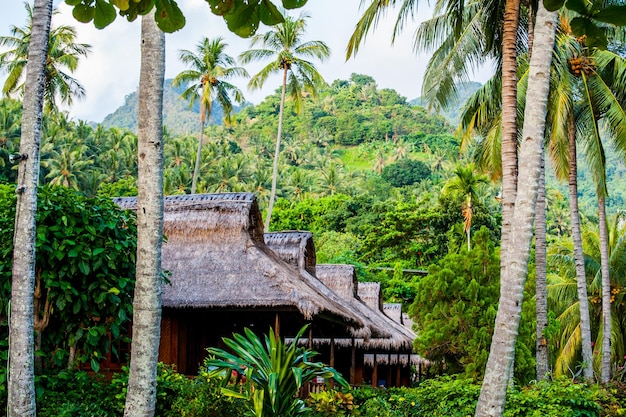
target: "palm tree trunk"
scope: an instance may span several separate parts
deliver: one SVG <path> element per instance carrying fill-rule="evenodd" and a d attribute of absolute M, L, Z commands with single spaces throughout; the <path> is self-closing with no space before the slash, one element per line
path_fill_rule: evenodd
<path fill-rule="evenodd" d="M 571 115 L 568 122 L 569 148 L 569 193 L 570 213 L 572 228 L 572 235 L 574 247 L 574 254 L 579 304 L 580 318 L 582 360 L 583 374 L 585 380 L 589 381 L 593 379 L 592 356 L 591 336 L 586 275 L 584 265 L 584 255 L 583 253 L 577 192 L 577 166 L 576 135 L 573 115 Z"/>
<path fill-rule="evenodd" d="M 165 61 L 165 36 L 158 28 L 154 20 L 154 14 L 150 13 L 142 18 L 142 35 L 138 130 L 138 186 L 136 283 L 134 292 L 132 341 L 130 370 L 124 417 L 154 417 L 156 401 L 156 382 L 161 313 L 161 251 L 163 231 L 163 166 L 162 123 L 163 90 Z"/>
<path fill-rule="evenodd" d="M 272 184 L 265 225 L 264 229 L 265 233 L 269 232 L 272 213 L 275 201 L 277 184 L 278 168 L 280 149 L 280 145 L 282 133 L 282 129 L 284 110 L 286 91 L 286 86 L 288 70 L 287 66 L 285 66 L 283 76 L 280 107 L 279 112 L 278 130 L 273 165 Z"/>
<path fill-rule="evenodd" d="M 541 169 L 550 74 L 557 17 L 556 12 L 548 12 L 540 1 L 535 28 L 535 44 L 530 63 L 529 76 L 522 140 L 520 151 L 520 171 L 518 189 L 514 205 L 515 210 L 514 215 L 515 222 L 511 222 L 510 241 L 508 246 L 511 250 L 502 253 L 506 267 L 502 269 L 500 299 L 491 347 L 481 391 L 474 416 L 503 416 L 506 394 L 513 363 L 521 313 L 525 281 L 527 276 L 537 191 Z"/>
<path fill-rule="evenodd" d="M 205 121 L 204 112 L 201 116 L 201 127 L 199 137 L 197 153 L 194 168 L 193 176 L 192 181 L 191 194 L 196 194 L 196 189 L 199 172 L 199 169 L 201 161 L 201 155 L 203 140 L 203 136 Z"/>
<path fill-rule="evenodd" d="M 502 42 L 502 98 L 501 102 L 502 110 L 502 137 L 501 141 L 502 163 L 502 220 L 501 243 L 501 253 L 505 254 L 510 252 L 508 244 L 517 189 L 518 161 L 517 120 L 517 69 L 516 62 L 517 58 L 516 47 L 520 2 L 519 0 L 507 0 L 505 5 L 503 37 Z M 501 269 L 506 269 L 507 256 L 502 256 L 501 261 Z"/>
<path fill-rule="evenodd" d="M 547 374 L 549 369 L 548 345 L 545 333 L 548 324 L 547 311 L 547 289 L 546 276 L 547 272 L 546 259 L 546 213 L 545 190 L 545 153 L 542 157 L 541 171 L 539 181 L 536 207 L 535 230 L 535 236 L 536 296 L 536 366 L 537 380 L 543 380 Z"/>
<path fill-rule="evenodd" d="M 602 346 L 601 369 L 601 383 L 605 383 L 609 382 L 611 375 L 611 337 L 612 333 L 611 320 L 611 283 L 609 269 L 609 250 L 605 198 L 602 192 L 598 192 L 598 199 L 599 225 L 601 263 L 602 283 Z"/>
<path fill-rule="evenodd" d="M 47 54 L 53 3 L 52 0 L 35 0 L 34 5 L 31 37 L 29 47 L 22 115 L 20 154 L 27 156 L 20 161 L 18 170 L 16 214 L 13 243 L 13 257 L 9 328 L 9 362 L 7 415 L 11 417 L 34 417 L 36 413 L 34 374 L 34 299 L 36 252 L 35 246 L 36 233 L 37 190 L 39 173 L 42 114 L 45 77 L 45 65 Z"/>

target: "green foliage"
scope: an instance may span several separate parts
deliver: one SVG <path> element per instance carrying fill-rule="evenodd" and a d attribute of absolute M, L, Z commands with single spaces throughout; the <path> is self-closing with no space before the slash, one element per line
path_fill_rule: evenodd
<path fill-rule="evenodd" d="M 62 187 L 41 187 L 38 194 L 36 257 L 35 327 L 43 337 L 38 357 L 43 358 L 48 367 L 67 367 L 70 349 L 75 348 L 77 353 L 74 359 L 80 363 L 89 362 L 94 370 L 98 371 L 99 363 L 110 352 L 114 358 L 118 353 L 108 337 L 119 340 L 124 338 L 126 326 L 132 315 L 132 298 L 135 270 L 136 235 L 135 214 L 121 210 L 109 199 L 100 198 L 88 199 L 69 189 Z M 9 301 L 12 264 L 12 241 L 15 206 L 15 194 L 13 186 L 0 186 L 0 252 L 2 256 L 0 263 L 0 274 L 2 285 L 0 296 L 0 308 L 5 312 Z M 2 316 L 2 326 L 6 326 L 6 316 Z"/>
<path fill-rule="evenodd" d="M 418 280 L 415 300 L 410 309 L 410 313 L 418 330 L 415 344 L 416 350 L 426 358 L 444 363 L 447 372 L 453 373 L 464 372 L 468 377 L 479 378 L 484 370 L 491 340 L 499 295 L 499 278 L 500 264 L 497 252 L 487 230 L 483 228 L 474 235 L 472 251 L 463 249 L 460 254 L 449 254 L 437 264 L 429 266 L 428 275 Z"/>
<path fill-rule="evenodd" d="M 38 416 L 43 417 L 72 416 L 119 417 L 123 415 L 129 369 L 125 367 L 122 373 L 113 375 L 110 381 L 98 375 L 90 374 L 83 371 L 63 371 L 57 374 L 40 376 L 37 380 L 38 404 Z M 190 378 L 178 373 L 170 366 L 159 363 L 157 377 L 157 399 L 155 417 L 243 417 L 243 404 L 241 400 L 221 395 L 221 378 L 211 378 L 205 372 L 194 378 Z"/>
<path fill-rule="evenodd" d="M 229 382 L 236 374 L 236 384 L 221 389 L 225 395 L 246 400 L 247 415 L 259 417 L 289 417 L 303 415 L 307 411 L 305 402 L 296 396 L 304 384 L 319 376 L 327 380 L 333 379 L 342 387 L 348 387 L 346 380 L 332 368 L 318 362 L 311 362 L 312 357 L 318 353 L 303 347 L 298 347 L 298 340 L 307 329 L 308 325 L 302 328 L 291 343 L 285 344 L 270 327 L 269 334 L 262 340 L 249 329 L 244 329 L 245 335 L 234 334 L 233 339 L 223 338 L 224 342 L 232 353 L 218 348 L 209 348 L 207 352 L 214 357 L 209 357 L 204 364 L 210 376 L 226 375 L 225 382 Z"/>
<path fill-rule="evenodd" d="M 311 393 L 307 399 L 307 403 L 310 409 L 310 417 L 320 417 L 331 416 L 342 417 L 354 415 L 355 411 L 354 398 L 352 393 L 339 391 L 333 389 L 329 389 L 316 393 Z"/>
<path fill-rule="evenodd" d="M 185 24 L 185 18 L 175 0 L 65 0 L 66 4 L 73 7 L 73 16 L 79 21 L 85 23 L 93 21 L 95 27 L 101 29 L 112 23 L 115 19 L 117 11 L 129 21 L 134 21 L 138 16 L 147 14 L 155 7 L 155 20 L 158 26 L 163 32 L 171 33 L 181 29 Z M 223 17 L 230 31 L 242 37 L 249 37 L 255 33 L 260 23 L 267 25 L 274 25 L 283 21 L 283 17 L 273 3 L 269 1 L 257 1 L 236 0 L 232 1 L 206 0 L 213 13 Z M 290 9 L 301 7 L 305 4 L 307 0 L 282 0 L 283 7 Z"/>
<path fill-rule="evenodd" d="M 564 6 L 575 13 L 569 23 L 572 31 L 575 36 L 584 39 L 586 46 L 602 49 L 606 49 L 608 45 L 607 30 L 607 25 L 620 26 L 626 26 L 626 6 L 620 2 L 605 2 L 595 1 L 587 2 L 580 0 L 544 0 L 544 5 L 547 10 L 554 11 L 558 10 Z"/>
<path fill-rule="evenodd" d="M 393 187 L 401 187 L 417 183 L 430 176 L 431 172 L 427 165 L 422 161 L 405 158 L 399 161 L 384 167 L 381 173 L 382 178 L 390 183 Z"/>
<path fill-rule="evenodd" d="M 561 378 L 551 382 L 545 381 L 530 385 L 512 393 L 507 398 L 507 405 L 505 417 L 515 417 L 522 416 L 537 417 L 551 415 L 556 415 L 565 417 L 576 416 L 594 417 L 601 415 L 601 406 L 596 402 L 598 390 L 584 384 L 573 383 L 569 380 Z"/>
<path fill-rule="evenodd" d="M 116 197 L 133 197 L 138 195 L 137 182 L 134 177 L 130 176 L 119 180 L 113 183 L 103 183 L 98 189 L 96 194 L 100 197 L 107 197 L 111 198 Z"/>
<path fill-rule="evenodd" d="M 123 410 L 123 402 L 118 401 L 116 387 L 99 375 L 89 375 L 83 371 L 63 371 L 54 375 L 43 375 L 37 379 L 38 404 L 37 417 L 62 417 L 79 416 L 112 417 L 121 415 Z"/>

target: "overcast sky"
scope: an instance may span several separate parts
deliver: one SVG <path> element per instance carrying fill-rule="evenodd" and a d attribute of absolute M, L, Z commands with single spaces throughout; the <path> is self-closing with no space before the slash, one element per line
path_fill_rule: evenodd
<path fill-rule="evenodd" d="M 332 57 L 316 66 L 328 83 L 338 79 L 348 79 L 353 72 L 372 76 L 380 88 L 392 88 L 410 100 L 420 96 L 423 75 L 429 55 L 415 55 L 412 45 L 412 37 L 419 21 L 431 17 L 431 11 L 423 1 L 425 7 L 420 10 L 415 23 L 406 28 L 395 44 L 391 45 L 391 35 L 396 13 L 390 12 L 374 32 L 370 33 L 355 58 L 345 60 L 345 48 L 361 13 L 359 8 L 360 0 L 310 0 L 304 8 L 291 12 L 295 16 L 305 9 L 309 14 L 306 39 L 323 41 L 331 47 Z M 78 42 L 90 44 L 93 48 L 87 59 L 83 59 L 74 75 L 86 88 L 87 97 L 68 110 L 73 118 L 98 122 L 121 105 L 125 96 L 135 91 L 138 85 L 140 58 L 140 20 L 130 23 L 119 16 L 110 26 L 102 30 L 95 29 L 92 24 L 82 24 L 73 19 L 70 8 L 60 0 L 55 0 L 54 4 L 62 13 L 53 17 L 53 25 L 66 24 L 76 26 L 78 33 Z M 179 4 L 187 20 L 186 26 L 176 33 L 166 35 L 166 78 L 173 78 L 185 68 L 178 60 L 178 50 L 183 49 L 193 50 L 202 37 L 214 38 L 222 35 L 228 45 L 226 52 L 234 58 L 250 47 L 250 39 L 242 39 L 230 33 L 222 19 L 212 14 L 205 0 L 178 0 Z M 2 11 L 0 15 L 0 35 L 8 35 L 11 24 L 22 28 L 27 20 L 23 2 L 16 0 L 0 0 Z M 265 89 L 258 91 L 249 91 L 246 87 L 247 81 L 243 79 L 231 81 L 244 91 L 247 100 L 256 104 L 280 86 L 280 77 L 267 80 Z M 261 67 L 262 63 L 245 66 L 250 74 L 256 73 Z M 489 74 L 485 71 L 475 75 L 476 81 L 484 82 Z M 268 29 L 262 25 L 258 31 L 262 33 Z M 4 82 L 5 74 L 1 74 L 0 81 Z"/>

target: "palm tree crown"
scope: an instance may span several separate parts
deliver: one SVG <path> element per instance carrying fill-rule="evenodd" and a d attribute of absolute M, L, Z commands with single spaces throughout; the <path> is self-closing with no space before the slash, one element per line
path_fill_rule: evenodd
<path fill-rule="evenodd" d="M 224 109 L 225 120 L 228 124 L 233 107 L 231 99 L 231 94 L 237 103 L 242 103 L 244 99 L 241 90 L 234 85 L 226 81 L 231 78 L 240 76 L 247 77 L 249 73 L 242 67 L 237 66 L 234 58 L 224 52 L 227 45 L 222 37 L 218 37 L 212 40 L 204 38 L 197 45 L 195 53 L 188 50 L 180 50 L 179 59 L 190 68 L 177 75 L 172 82 L 173 86 L 185 85 L 186 87 L 181 96 L 189 101 L 191 108 L 198 100 L 200 104 L 200 134 L 192 182 L 191 193 L 195 193 L 201 158 L 203 132 L 206 119 L 211 113 L 214 100 Z"/>
<path fill-rule="evenodd" d="M 270 75 L 279 73 L 283 74 L 277 137 L 274 156 L 272 185 L 265 225 L 265 232 L 269 231 L 272 212 L 276 194 L 277 176 L 285 98 L 287 94 L 294 102 L 294 109 L 298 114 L 302 107 L 304 92 L 314 96 L 320 86 L 324 86 L 325 82 L 313 64 L 306 59 L 313 58 L 323 60 L 330 56 L 330 49 L 323 41 L 302 41 L 306 28 L 306 18 L 311 17 L 307 13 L 303 13 L 296 19 L 286 15 L 284 21 L 264 34 L 258 34 L 253 37 L 251 42 L 252 46 L 261 45 L 263 49 L 251 49 L 239 55 L 243 63 L 268 59 L 273 59 L 255 75 L 250 80 L 249 87 L 253 89 L 260 89 Z"/>
<path fill-rule="evenodd" d="M 85 96 L 85 88 L 74 78 L 70 74 L 76 70 L 81 56 L 87 56 L 91 45 L 75 42 L 77 34 L 75 28 L 71 26 L 63 25 L 51 29 L 49 37 L 48 54 L 45 69 L 44 101 L 47 109 L 57 109 L 57 97 L 65 104 L 71 105 L 74 98 L 80 99 Z M 28 17 L 26 26 L 22 28 L 11 26 L 11 36 L 0 36 L 0 46 L 9 49 L 0 54 L 0 66 L 8 75 L 2 90 L 5 96 L 23 95 L 24 87 L 25 72 L 28 55 L 28 49 L 32 31 L 33 11 L 31 4 L 25 3 Z"/>
<path fill-rule="evenodd" d="M 285 16 L 285 21 L 263 34 L 257 34 L 251 40 L 251 46 L 261 45 L 261 49 L 251 49 L 242 53 L 239 57 L 244 64 L 251 62 L 272 59 L 269 63 L 250 79 L 249 85 L 250 89 L 261 89 L 269 76 L 283 72 L 288 74 L 287 88 L 286 93 L 294 102 L 296 113 L 301 109 L 304 92 L 314 95 L 319 87 L 325 84 L 323 79 L 312 62 L 307 59 L 314 58 L 322 61 L 330 56 L 330 48 L 323 41 L 304 41 L 303 38 L 306 32 L 306 19 L 311 16 L 307 13 L 301 13 L 299 17 L 295 19 L 289 16 Z"/>

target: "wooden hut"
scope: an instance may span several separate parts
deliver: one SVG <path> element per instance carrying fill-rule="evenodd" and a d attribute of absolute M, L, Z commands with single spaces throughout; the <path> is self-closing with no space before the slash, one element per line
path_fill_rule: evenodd
<path fill-rule="evenodd" d="M 353 337 L 359 341 L 375 339 L 380 340 L 387 340 L 394 337 L 393 333 L 388 330 L 388 324 L 364 304 L 356 298 L 356 286 L 350 295 L 346 295 L 344 289 L 331 286 L 316 276 L 316 260 L 315 247 L 312 233 L 307 231 L 282 231 L 265 234 L 265 241 L 268 247 L 284 260 L 298 268 L 303 278 L 311 283 L 328 297 L 340 303 L 355 313 L 363 320 L 365 327 L 370 330 L 372 337 L 361 337 L 357 334 L 353 333 L 352 338 L 341 337 L 337 339 L 333 337 L 327 338 L 311 338 L 307 341 L 302 341 L 312 347 L 314 340 L 324 340 L 324 344 L 317 344 L 316 349 L 321 355 L 319 359 L 340 371 L 344 375 L 350 375 L 350 380 L 354 382 L 355 358 L 350 349 L 337 350 L 336 341 L 345 345 L 350 346 Z"/>
<path fill-rule="evenodd" d="M 266 233 L 264 236 L 265 244 L 276 254 L 282 259 L 297 268 L 301 275 L 302 279 L 309 283 L 328 298 L 340 304 L 360 317 L 368 331 L 361 329 L 352 332 L 353 336 L 369 340 L 370 334 L 375 337 L 391 337 L 391 333 L 386 328 L 385 323 L 372 319 L 357 308 L 350 298 L 343 297 L 316 276 L 316 258 L 315 247 L 312 233 L 307 231 L 282 231 L 278 232 Z M 332 360 L 331 360 L 329 365 L 334 366 Z"/>
<path fill-rule="evenodd" d="M 375 385 L 394 386 L 409 385 L 411 376 L 410 367 L 421 360 L 419 356 L 412 353 L 412 345 L 415 335 L 411 330 L 396 322 L 384 314 L 380 296 L 380 287 L 378 282 L 371 286 L 365 285 L 362 290 L 366 292 L 366 297 L 370 304 L 366 304 L 358 294 L 362 284 L 357 282 L 356 272 L 353 265 L 316 265 L 316 276 L 326 285 L 350 303 L 353 309 L 366 321 L 372 322 L 388 331 L 388 336 L 374 336 L 368 340 L 356 337 L 340 338 L 332 340 L 327 338 L 313 338 L 313 344 L 316 350 L 323 352 L 336 344 L 335 360 L 337 369 L 349 377 L 351 384 L 359 385 L 365 383 Z M 374 292 L 367 295 L 367 291 Z"/>
<path fill-rule="evenodd" d="M 162 267 L 169 275 L 169 283 L 164 283 L 162 294 L 162 318 L 159 360 L 175 365 L 180 372 L 194 375 L 204 358 L 207 346 L 222 346 L 221 338 L 247 327 L 258 333 L 266 333 L 271 325 L 283 337 L 294 336 L 305 323 L 311 323 L 316 337 L 368 337 L 371 331 L 364 325 L 362 319 L 343 305 L 330 298 L 300 275 L 298 270 L 282 260 L 264 244 L 261 214 L 254 193 L 225 193 L 165 197 L 164 210 L 164 232 L 166 239 L 162 253 Z M 124 208 L 136 209 L 136 198 L 116 198 L 117 204 Z"/>
<path fill-rule="evenodd" d="M 430 365 L 429 361 L 414 353 L 410 352 L 397 352 L 378 350 L 371 350 L 364 354 L 364 364 L 372 384 L 388 386 L 395 372 L 396 384 L 399 378 L 403 385 L 409 382 L 411 375 L 407 373 L 411 366 L 415 366 L 418 378 L 422 371 L 422 368 Z M 402 313 L 401 304 L 383 304 L 382 299 L 382 291 L 379 283 L 375 282 L 360 282 L 358 285 L 358 295 L 367 305 L 384 313 L 391 321 L 396 329 L 409 336 L 414 340 L 416 336 L 412 329 L 412 322 L 408 322 L 404 325 L 404 317 L 406 313 Z"/>

